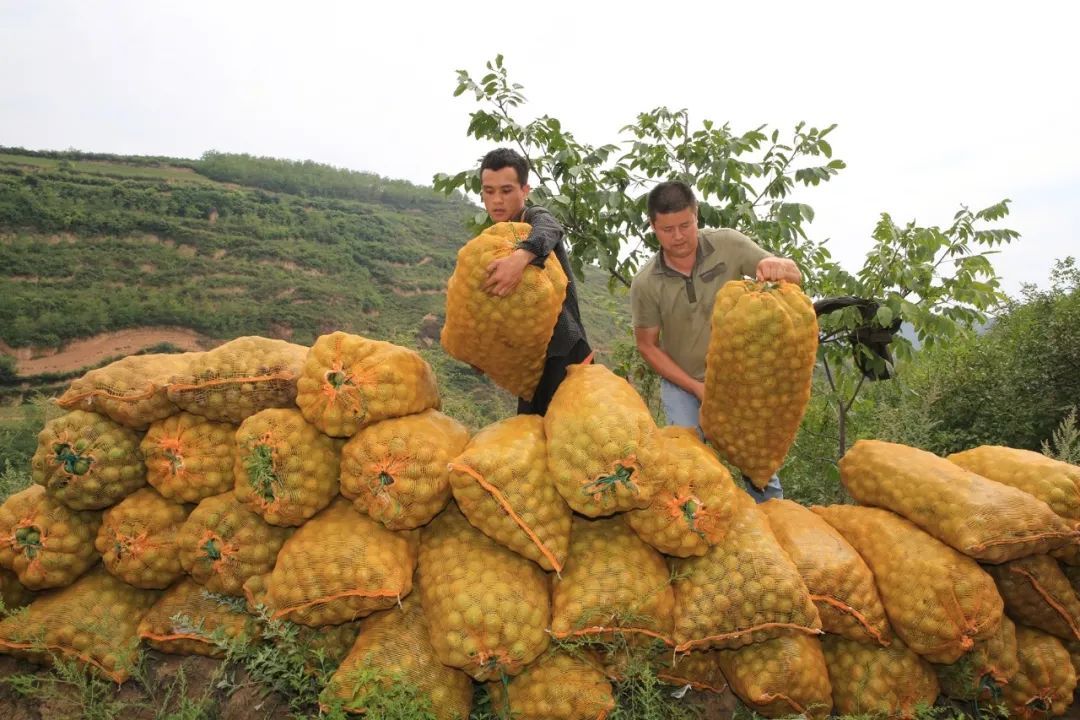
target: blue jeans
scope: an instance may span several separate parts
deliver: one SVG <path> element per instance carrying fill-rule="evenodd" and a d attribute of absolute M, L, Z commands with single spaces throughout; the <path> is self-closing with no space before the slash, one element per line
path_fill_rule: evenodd
<path fill-rule="evenodd" d="M 700 438 L 705 439 L 699 423 L 700 403 L 695 396 L 663 378 L 661 378 L 661 400 L 667 419 L 668 425 L 675 425 L 694 429 Z M 783 499 L 783 491 L 778 475 L 773 475 L 764 490 L 758 490 L 747 478 L 743 477 L 743 484 L 747 492 L 756 502 L 760 503 L 772 498 Z"/>

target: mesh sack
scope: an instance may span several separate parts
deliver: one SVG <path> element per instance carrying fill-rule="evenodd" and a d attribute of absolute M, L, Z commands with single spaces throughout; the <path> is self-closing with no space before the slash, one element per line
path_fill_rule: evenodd
<path fill-rule="evenodd" d="M 416 532 L 394 532 L 354 510 L 346 500 L 338 498 L 328 507 L 297 530 L 282 546 L 272 571 L 260 580 L 245 584 L 245 592 L 251 604 L 265 604 L 272 612 L 272 616 L 312 627 L 340 624 L 392 606 L 411 591 L 413 574 L 416 564 L 417 542 Z"/>
<path fill-rule="evenodd" d="M 733 650 L 719 651 L 718 658 L 722 670 L 735 694 L 757 713 L 769 719 L 797 715 L 810 718 L 823 718 L 828 716 L 832 708 L 832 692 L 827 668 L 820 641 L 815 637 L 800 634 L 778 637 Z"/>
<path fill-rule="evenodd" d="M 519 415 L 490 425 L 479 432 L 450 464 L 449 481 L 459 508 L 469 521 L 489 537 L 538 564 L 546 570 L 562 571 L 570 543 L 572 512 L 556 488 L 548 472 L 543 418 L 536 415 Z"/>
<path fill-rule="evenodd" d="M 568 279 L 557 257 L 549 254 L 542 266 L 526 265 L 520 282 L 508 297 L 495 297 L 484 290 L 490 264 L 513 253 L 519 243 L 528 237 L 531 226 L 524 223 L 496 223 L 458 250 L 456 266 L 447 286 L 446 317 L 440 339 L 442 346 L 450 356 L 480 369 L 498 385 L 517 397 L 531 400 L 544 369 L 548 346 L 565 299 Z"/>
<path fill-rule="evenodd" d="M 1076 641 L 1064 641 L 1063 645 L 1068 653 L 1073 667 L 1077 674 L 1079 681 L 1080 679 L 1080 642 Z"/>
<path fill-rule="evenodd" d="M 431 643 L 441 663 L 463 670 L 475 679 L 485 681 L 504 674 L 515 675 L 548 648 L 550 637 L 546 631 L 551 617 L 548 578 L 537 565 L 493 541 L 471 525 L 452 503 L 422 531 L 418 568 L 419 591 L 424 613 L 428 620 Z"/>
<path fill-rule="evenodd" d="M 1080 640 L 1080 601 L 1068 579 L 1054 559 L 1047 556 L 1031 556 L 988 568 L 996 583 L 1008 613 L 1018 623 L 1044 631 L 1064 640 Z"/>
<path fill-rule="evenodd" d="M 1003 614 L 1003 602 L 991 577 L 973 560 L 941 542 L 903 518 L 882 509 L 839 505 L 813 508 L 858 551 L 872 571 L 891 627 L 907 646 L 932 662 L 951 663 L 973 648 L 975 641 L 990 637 L 997 629 Z"/>
<path fill-rule="evenodd" d="M 84 410 L 102 414 L 127 427 L 144 430 L 152 423 L 174 414 L 179 408 L 167 397 L 167 382 L 174 376 L 183 374 L 195 353 L 177 354 L 153 354 L 129 356 L 98 369 L 92 370 L 73 382 L 67 390 L 56 402 L 66 410 Z"/>
<path fill-rule="evenodd" d="M 1002 700 L 1011 718 L 1027 719 L 1063 716 L 1072 702 L 1077 682 L 1077 676 L 1068 652 L 1060 640 L 1033 628 L 1017 625 L 1016 633 L 1019 670 L 1004 688 Z"/>
<path fill-rule="evenodd" d="M 671 425 L 658 431 L 659 452 L 653 475 L 661 479 L 659 488 L 647 507 L 626 512 L 627 523 L 646 542 L 663 553 L 678 557 L 701 556 L 723 538 L 736 510 L 735 494 L 742 492 L 734 483 L 729 472 L 713 451 L 701 442 L 692 430 Z"/>
<path fill-rule="evenodd" d="M 260 516 L 236 500 L 233 493 L 229 492 L 203 500 L 195 509 L 181 527 L 177 537 L 182 568 L 211 592 L 235 596 L 244 596 L 243 585 L 251 577 L 269 572 L 273 568 L 280 548 L 292 532 L 291 528 L 271 526 Z"/>
<path fill-rule="evenodd" d="M 258 636 L 257 623 L 242 604 L 234 599 L 211 593 L 192 579 L 186 578 L 167 590 L 142 618 L 138 626 L 138 636 L 155 649 L 166 653 L 188 655 L 198 655 L 217 658 L 224 657 L 226 653 L 221 644 L 252 639 Z"/>
<path fill-rule="evenodd" d="M 550 649 L 504 686 L 496 681 L 489 684 L 491 706 L 499 716 L 519 720 L 603 720 L 615 707 L 615 700 L 612 686 L 601 669 L 587 659 L 556 650 Z"/>
<path fill-rule="evenodd" d="M 698 691 L 722 693 L 730 688 L 721 668 L 719 660 L 721 650 L 706 650 L 704 651 L 693 651 L 683 654 L 673 654 L 669 651 L 663 652 L 657 659 L 656 674 L 658 679 L 677 686 L 689 686 Z"/>
<path fill-rule="evenodd" d="M 40 596 L 24 610 L 0 622 L 0 651 L 21 656 L 36 662 L 48 662 L 52 653 L 72 657 L 94 668 L 110 679 L 122 683 L 128 676 L 137 659 L 138 643 L 137 627 L 142 617 L 160 596 L 159 591 L 135 589 L 100 568 L 87 574 L 68 587 Z"/>
<path fill-rule="evenodd" d="M 932 706 L 939 694 L 939 683 L 932 666 L 898 639 L 894 638 L 888 647 L 855 641 L 835 635 L 827 635 L 822 638 L 821 643 L 832 687 L 833 711 L 839 715 L 882 716 L 890 718 L 916 718 L 916 709 Z"/>
<path fill-rule="evenodd" d="M 435 410 L 428 410 L 409 416 L 384 420 L 364 428 L 346 442 L 341 453 L 341 494 L 352 500 L 355 509 L 377 520 L 392 530 L 412 529 L 426 524 L 446 506 L 451 496 L 448 462 L 459 454 L 469 440 L 467 429 L 455 420 Z"/>
<path fill-rule="evenodd" d="M 556 638 L 583 637 L 608 638 L 613 633 L 638 634 L 671 643 L 674 602 L 670 572 L 662 556 L 638 537 L 620 517 L 595 520 L 575 518 L 570 539 L 569 558 L 561 576 L 553 579 L 551 632 Z"/>
<path fill-rule="evenodd" d="M 873 574 L 863 559 L 843 536 L 821 517 L 794 501 L 773 499 L 759 505 L 768 518 L 770 526 L 781 545 L 798 569 L 820 614 L 823 630 L 857 641 L 887 643 L 891 632 Z"/>
<path fill-rule="evenodd" d="M 17 575 L 11 570 L 0 568 L 0 604 L 0 616 L 3 610 L 11 610 L 25 606 L 34 599 L 35 594 L 20 582 Z"/>
<path fill-rule="evenodd" d="M 235 428 L 232 424 L 212 421 L 197 415 L 182 412 L 151 425 L 140 446 L 147 468 L 147 482 L 166 498 L 174 502 L 197 503 L 206 498 L 231 490 L 234 486 L 233 467 L 236 455 Z"/>
<path fill-rule="evenodd" d="M 304 419 L 299 411 L 292 409 L 270 409 L 257 412 L 242 423 L 236 433 L 237 449 L 233 472 L 236 499 L 255 511 L 271 524 L 281 526 L 299 526 L 329 504 L 339 491 L 339 474 L 340 448 L 332 439 L 322 434 Z"/>
<path fill-rule="evenodd" d="M 1042 554 L 1075 540 L 1077 532 L 1045 504 L 1022 490 L 987 479 L 933 454 L 916 448 L 875 440 L 858 440 L 840 461 L 841 479 L 847 490 L 859 503 L 888 509 L 908 519 L 935 537 L 969 556 L 987 562 L 998 563 L 1033 554 Z"/>
<path fill-rule="evenodd" d="M 783 550 L 770 528 L 766 517 L 747 495 L 739 499 L 740 506 L 725 537 L 704 556 L 673 561 L 675 601 L 675 641 L 680 652 L 694 648 L 734 649 L 744 645 L 791 633 L 820 634 L 820 618 L 797 568 Z"/>
<path fill-rule="evenodd" d="M 381 420 L 409 415 L 439 407 L 440 403 L 434 371 L 418 353 L 402 346 L 341 332 L 335 332 L 318 338 L 307 357 L 298 384 L 296 403 L 307 420 L 324 433 L 336 437 L 350 437 L 362 428 Z"/>
<path fill-rule="evenodd" d="M 438 660 L 428 635 L 428 623 L 422 611 L 418 593 L 412 593 L 402 601 L 402 606 L 375 613 L 359 622 L 360 630 L 355 643 L 329 682 L 322 696 L 323 703 L 341 702 L 346 711 L 352 713 L 367 713 L 366 702 L 374 689 L 373 684 L 403 683 L 415 688 L 421 698 L 428 699 L 435 718 L 439 720 L 466 720 L 471 712 L 473 689 L 472 681 L 464 672 L 444 665 Z"/>
<path fill-rule="evenodd" d="M 712 318 L 712 328 L 706 358 L 705 390 L 700 416 L 702 430 L 724 456 L 761 490 L 781 466 L 794 439 L 809 399 L 818 341 L 818 327 L 813 305 L 797 285 L 784 282 L 778 284 L 731 280 L 716 295 Z"/>
<path fill-rule="evenodd" d="M 659 479 L 650 472 L 658 457 L 657 427 L 645 403 L 629 383 L 601 365 L 570 365 L 543 419 L 548 443 L 548 465 L 558 490 L 573 510 L 591 518 L 647 506 L 659 486 Z"/>
<path fill-rule="evenodd" d="M 941 693 L 947 697 L 965 701 L 990 700 L 998 692 L 997 687 L 1007 684 L 1019 670 L 1017 650 L 1016 627 L 1007 615 L 1002 620 L 998 630 L 989 638 L 976 642 L 973 649 L 951 665 L 940 665 L 935 667 L 941 688 Z"/>
<path fill-rule="evenodd" d="M 212 350 L 193 355 L 186 371 L 171 377 L 168 388 L 168 398 L 182 410 L 214 420 L 237 424 L 263 409 L 293 407 L 297 394 L 297 381 L 309 348 L 281 340 L 249 336 L 234 339 Z"/>
<path fill-rule="evenodd" d="M 93 544 L 102 521 L 101 511 L 73 511 L 48 495 L 41 485 L 32 485 L 8 498 L 0 507 L 0 566 L 13 571 L 21 584 L 32 590 L 38 590 L 68 586 L 97 562 L 100 557 Z"/>
<path fill-rule="evenodd" d="M 146 470 L 139 448 L 140 439 L 136 432 L 98 414 L 76 410 L 49 421 L 38 435 L 37 449 L 32 459 L 31 470 L 33 481 L 46 487 L 52 496 L 74 510 L 97 510 L 113 505 L 146 483 Z"/>
<path fill-rule="evenodd" d="M 96 536 L 95 547 L 101 555 L 105 568 L 112 574 L 131 585 L 145 589 L 165 589 L 183 574 L 177 537 L 180 528 L 191 511 L 192 507 L 171 503 L 151 488 L 142 488 L 104 512 L 102 524 Z"/>

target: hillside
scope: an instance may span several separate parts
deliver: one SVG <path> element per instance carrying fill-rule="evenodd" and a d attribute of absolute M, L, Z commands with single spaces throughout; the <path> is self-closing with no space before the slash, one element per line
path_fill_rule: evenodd
<path fill-rule="evenodd" d="M 143 343 L 189 350 L 192 344 L 207 347 L 239 335 L 256 334 L 308 343 L 321 334 L 338 329 L 391 340 L 424 350 L 450 393 L 473 394 L 483 420 L 507 406 L 508 398 L 441 353 L 437 341 L 445 300 L 445 285 L 476 206 L 406 182 L 314 164 L 208 152 L 200 161 L 71 153 L 37 153 L 0 147 L 0 351 L 15 357 L 18 378 L 6 381 L 22 389 L 60 381 L 80 365 L 96 365 L 108 357 L 139 351 L 138 340 L 119 346 L 117 331 L 135 331 Z M 582 305 L 594 344 L 604 350 L 625 332 L 612 316 L 627 316 L 626 302 L 610 295 L 600 273 L 582 283 Z M 191 343 L 175 342 L 176 333 L 191 338 Z"/>

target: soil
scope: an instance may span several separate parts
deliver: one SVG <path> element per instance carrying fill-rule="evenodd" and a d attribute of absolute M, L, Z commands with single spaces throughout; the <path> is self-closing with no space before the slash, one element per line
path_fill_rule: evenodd
<path fill-rule="evenodd" d="M 62 373 L 73 372 L 99 363 L 106 358 L 126 356 L 162 343 L 168 343 L 187 351 L 195 351 L 209 349 L 221 343 L 189 329 L 170 327 L 143 327 L 111 332 L 73 341 L 60 348 L 12 348 L 0 341 L 0 352 L 16 357 L 17 371 L 20 376 L 30 376 L 48 373 Z"/>

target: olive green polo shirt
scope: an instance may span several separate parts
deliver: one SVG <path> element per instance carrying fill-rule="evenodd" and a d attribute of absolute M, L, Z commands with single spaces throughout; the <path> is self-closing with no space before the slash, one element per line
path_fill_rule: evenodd
<path fill-rule="evenodd" d="M 630 292 L 633 324 L 636 328 L 660 328 L 659 345 L 688 374 L 700 381 L 704 380 L 713 306 L 717 292 L 728 281 L 755 276 L 757 265 L 763 258 L 773 256 L 743 234 L 733 229 L 699 230 L 696 258 L 690 276 L 685 275 L 667 266 L 660 251 L 644 265 L 632 281 Z"/>

